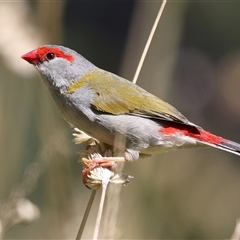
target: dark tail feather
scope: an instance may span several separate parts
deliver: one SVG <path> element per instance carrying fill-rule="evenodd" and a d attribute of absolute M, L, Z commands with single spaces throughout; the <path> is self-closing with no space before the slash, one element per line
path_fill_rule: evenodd
<path fill-rule="evenodd" d="M 202 129 L 199 129 L 199 134 L 194 134 L 194 137 L 204 144 L 210 146 L 226 151 L 240 156 L 240 144 L 223 138 L 219 136 L 213 134 Z"/>
<path fill-rule="evenodd" d="M 226 140 L 226 141 L 218 143 L 219 144 L 208 144 L 208 143 L 206 144 L 222 150 L 235 154 L 240 156 L 240 144 L 229 140 Z"/>

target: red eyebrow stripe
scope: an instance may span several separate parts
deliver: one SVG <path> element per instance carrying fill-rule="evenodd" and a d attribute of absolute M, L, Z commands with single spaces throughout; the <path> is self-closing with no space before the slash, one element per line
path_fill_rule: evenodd
<path fill-rule="evenodd" d="M 71 62 L 75 61 L 74 60 L 74 57 L 72 55 L 66 54 L 60 50 L 56 48 L 49 48 L 45 47 L 41 47 L 37 49 L 37 53 L 39 57 L 40 61 L 44 61 L 45 59 L 45 57 L 46 53 L 50 52 L 54 53 L 57 57 L 60 57 L 65 59 Z"/>
<path fill-rule="evenodd" d="M 165 126 L 158 131 L 166 135 L 172 135 L 178 133 L 182 133 L 183 135 L 191 137 L 201 141 L 203 141 L 214 144 L 219 144 L 227 141 L 227 140 L 223 138 L 210 133 L 204 130 L 199 129 L 199 133 L 195 133 L 186 127 L 182 126 L 178 128 L 170 126 Z"/>

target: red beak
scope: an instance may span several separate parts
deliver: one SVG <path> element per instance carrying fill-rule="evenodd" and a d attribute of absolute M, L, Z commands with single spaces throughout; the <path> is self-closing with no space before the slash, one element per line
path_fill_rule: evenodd
<path fill-rule="evenodd" d="M 31 64 L 34 64 L 35 65 L 39 63 L 39 59 L 37 53 L 36 49 L 35 51 L 34 49 L 33 51 L 31 51 L 21 56 L 21 58 L 25 60 Z"/>

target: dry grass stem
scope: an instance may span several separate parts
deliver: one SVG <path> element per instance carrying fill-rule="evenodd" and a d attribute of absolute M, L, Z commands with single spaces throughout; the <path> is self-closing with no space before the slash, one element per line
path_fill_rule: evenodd
<path fill-rule="evenodd" d="M 97 217 L 94 231 L 93 240 L 97 240 L 98 238 L 99 231 L 102 217 L 103 208 L 105 200 L 106 193 L 108 184 L 109 184 L 109 180 L 111 176 L 111 171 L 104 173 L 104 178 L 102 180 L 102 190 L 101 197 L 100 201 L 99 206 Z"/>
<path fill-rule="evenodd" d="M 82 236 L 83 231 L 85 227 L 89 214 L 92 206 L 92 204 L 94 200 L 96 192 L 96 190 L 93 190 L 90 196 L 87 207 L 86 208 L 82 221 L 77 235 L 76 240 L 80 240 Z"/>
<path fill-rule="evenodd" d="M 158 24 L 161 17 L 166 4 L 167 0 L 163 0 L 162 4 L 161 5 L 155 21 L 149 36 L 147 41 L 143 52 L 140 60 L 135 74 L 132 82 L 135 83 L 136 83 L 140 72 L 142 68 L 142 66 L 146 57 L 149 47 L 151 43 L 156 29 Z"/>

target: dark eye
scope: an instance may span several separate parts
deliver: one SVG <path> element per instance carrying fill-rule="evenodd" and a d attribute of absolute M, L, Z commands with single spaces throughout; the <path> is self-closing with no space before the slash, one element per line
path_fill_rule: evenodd
<path fill-rule="evenodd" d="M 55 54 L 51 52 L 50 52 L 46 54 L 46 58 L 47 60 L 51 60 L 55 58 Z"/>

